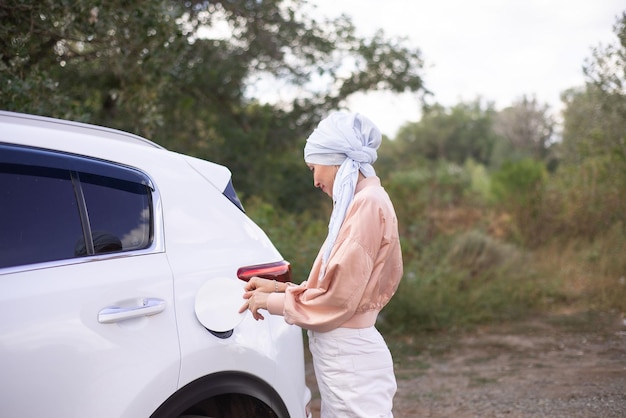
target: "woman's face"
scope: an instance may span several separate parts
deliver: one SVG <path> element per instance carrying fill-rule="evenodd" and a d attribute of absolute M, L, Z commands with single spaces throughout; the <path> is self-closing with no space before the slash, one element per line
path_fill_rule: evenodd
<path fill-rule="evenodd" d="M 313 174 L 314 186 L 321 189 L 325 193 L 332 198 L 332 194 L 335 177 L 338 171 L 339 166 L 311 164 L 306 163 Z"/>

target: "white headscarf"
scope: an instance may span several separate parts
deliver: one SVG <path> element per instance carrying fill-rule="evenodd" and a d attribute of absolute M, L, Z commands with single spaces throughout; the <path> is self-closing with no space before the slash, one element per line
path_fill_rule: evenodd
<path fill-rule="evenodd" d="M 352 201 L 358 179 L 359 171 L 366 177 L 376 176 L 375 170 L 372 165 L 377 159 L 377 150 L 383 140 L 380 131 L 369 119 L 357 113 L 339 112 L 334 112 L 320 122 L 318 126 L 308 138 L 304 150 L 304 158 L 306 163 L 324 165 L 339 165 L 340 167 L 335 177 L 332 196 L 333 200 L 333 210 L 330 218 L 328 234 L 319 278 L 322 279 L 325 272 L 327 262 L 344 219 L 348 207 Z"/>

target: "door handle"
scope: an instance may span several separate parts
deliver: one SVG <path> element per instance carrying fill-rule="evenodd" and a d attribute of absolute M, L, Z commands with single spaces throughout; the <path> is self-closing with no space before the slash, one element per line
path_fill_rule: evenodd
<path fill-rule="evenodd" d="M 161 312 L 165 309 L 166 303 L 164 300 L 155 298 L 143 298 L 143 305 L 129 307 L 113 306 L 106 307 L 99 311 L 98 316 L 98 322 L 103 323 L 113 323 L 143 316 L 149 316 L 157 314 Z"/>

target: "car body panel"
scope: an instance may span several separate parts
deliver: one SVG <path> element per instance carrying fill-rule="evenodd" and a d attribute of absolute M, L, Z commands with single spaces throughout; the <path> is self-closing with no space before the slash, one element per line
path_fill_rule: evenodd
<path fill-rule="evenodd" d="M 179 350 L 172 287 L 172 276 L 164 253 L 131 257 L 110 258 L 105 260 L 28 271 L 4 275 L 0 279 L 0 326 L 3 379 L 5 387 L 0 391 L 0 410 L 17 413 L 8 407 L 16 403 L 29 406 L 27 416 L 47 416 L 52 404 L 64 409 L 55 409 L 55 416 L 80 416 L 80 411 L 98 410 L 97 417 L 125 416 L 125 409 L 134 402 L 136 395 L 132 388 L 151 386 L 150 399 L 143 400 L 145 405 L 152 404 L 155 409 L 167 393 L 175 390 L 178 373 Z M 159 298 L 165 302 L 167 308 L 159 314 L 117 323 L 104 324 L 98 323 L 98 311 L 108 306 L 125 304 L 139 304 L 144 297 Z M 112 390 L 110 382 L 115 382 L 129 390 Z M 15 399 L 16 393 L 30 397 L 37 393 L 37 399 Z M 115 402 L 101 395 L 115 393 Z M 162 364 L 163 359 L 172 359 L 168 365 Z M 62 268 L 63 274 L 55 273 Z"/>
<path fill-rule="evenodd" d="M 150 178 L 153 189 L 155 224 L 153 244 L 147 249 L 0 269 L 0 366 L 4 370 L 0 382 L 0 416 L 16 416 L 111 417 L 128 418 L 147 417 L 177 390 L 205 376 L 226 371 L 249 373 L 264 381 L 279 394 L 293 418 L 305 416 L 304 406 L 311 398 L 305 383 L 301 329 L 285 323 L 281 316 L 257 322 L 249 314 L 228 339 L 219 338 L 203 327 L 194 315 L 195 296 L 204 284 L 216 277 L 236 278 L 238 267 L 281 261 L 282 257 L 264 232 L 221 193 L 230 181 L 230 170 L 219 165 L 168 151 L 149 141 L 131 134 L 100 127 L 0 111 L 0 142 L 42 148 L 114 162 L 140 171 Z M 156 314 L 113 323 L 100 323 L 97 316 L 104 308 L 141 306 L 148 299 L 162 301 L 164 309 Z"/>

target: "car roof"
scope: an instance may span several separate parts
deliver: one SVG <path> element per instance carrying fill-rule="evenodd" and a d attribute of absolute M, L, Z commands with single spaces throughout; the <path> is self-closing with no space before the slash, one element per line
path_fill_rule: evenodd
<path fill-rule="evenodd" d="M 224 191 L 230 181 L 231 171 L 223 165 L 171 151 L 149 140 L 134 134 L 115 129 L 83 123 L 8 111 L 0 111 L 0 142 L 54 150 L 117 162 L 141 169 L 169 164 L 175 159 L 179 159 L 211 182 L 219 191 Z"/>
<path fill-rule="evenodd" d="M 164 148 L 159 145 L 149 140 L 134 134 L 123 131 L 101 126 L 72 121 L 58 119 L 54 118 L 0 110 L 0 123 L 5 124 L 12 124 L 22 126 L 39 127 L 44 126 L 48 129 L 87 134 L 92 137 L 118 141 L 125 143 L 145 146 L 155 148 Z"/>

